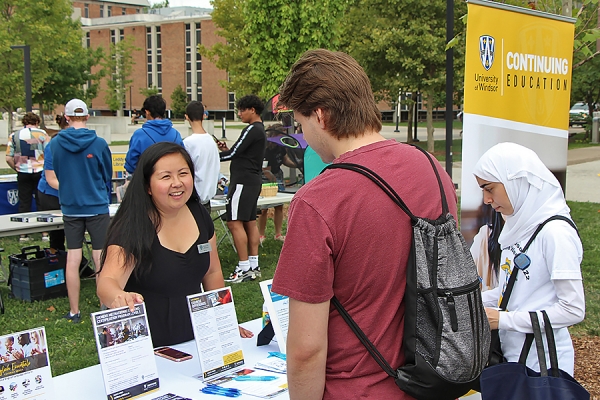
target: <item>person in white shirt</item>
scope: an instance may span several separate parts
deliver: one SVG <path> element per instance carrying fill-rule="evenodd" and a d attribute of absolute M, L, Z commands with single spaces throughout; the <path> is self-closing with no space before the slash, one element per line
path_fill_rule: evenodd
<path fill-rule="evenodd" d="M 545 310 L 553 327 L 560 368 L 573 376 L 574 370 L 574 350 L 567 327 L 582 321 L 585 314 L 584 294 L 580 264 L 583 256 L 583 248 L 577 232 L 567 221 L 555 220 L 548 222 L 533 241 L 526 253 L 531 264 L 518 275 L 505 311 L 497 311 L 511 273 L 517 270 L 514 266 L 514 259 L 523 249 L 538 226 L 550 217 L 558 215 L 572 219 L 559 182 L 532 150 L 513 143 L 500 143 L 488 150 L 479 160 L 474 169 L 474 175 L 483 192 L 484 203 L 489 204 L 506 219 L 498 240 L 502 249 L 500 275 L 498 288 L 481 293 L 491 329 L 499 329 L 502 351 L 508 362 L 517 362 L 527 333 L 533 333 L 529 313 L 536 310 L 542 327 L 543 323 L 540 311 Z M 530 351 L 526 363 L 529 368 L 539 372 L 537 353 L 534 346 Z M 548 354 L 546 362 L 550 365 Z"/>
<path fill-rule="evenodd" d="M 200 198 L 200 201 L 210 213 L 210 199 L 216 194 L 217 188 L 217 182 L 220 171 L 220 161 L 218 148 L 213 137 L 204 130 L 202 123 L 204 116 L 204 108 L 201 102 L 197 101 L 193 101 L 187 104 L 185 118 L 190 124 L 193 134 L 183 140 L 184 146 L 190 155 L 194 165 L 194 186 Z"/>

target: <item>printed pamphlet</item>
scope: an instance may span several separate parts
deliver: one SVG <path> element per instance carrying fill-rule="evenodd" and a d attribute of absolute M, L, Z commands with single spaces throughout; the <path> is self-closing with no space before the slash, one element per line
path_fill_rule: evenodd
<path fill-rule="evenodd" d="M 24 399 L 33 400 L 52 400 L 54 396 L 51 371 L 49 362 L 45 330 L 43 326 L 30 330 L 0 336 L 0 400 Z"/>
<path fill-rule="evenodd" d="M 135 305 L 133 312 L 127 307 L 113 309 L 97 312 L 91 315 L 107 398 L 109 400 L 131 398 L 159 389 L 159 381 L 151 337 L 145 310 L 145 303 Z"/>
<path fill-rule="evenodd" d="M 286 353 L 286 343 L 289 321 L 289 297 L 272 292 L 272 280 L 266 280 L 260 282 L 261 289 L 273 328 L 279 347 L 281 353 Z"/>
<path fill-rule="evenodd" d="M 234 370 L 242 368 L 244 364 L 244 359 L 236 312 L 230 287 L 215 290 L 187 296 L 189 310 L 194 331 L 195 340 L 200 360 L 202 374 L 200 378 L 205 381 L 214 379 L 220 376 L 230 373 Z"/>

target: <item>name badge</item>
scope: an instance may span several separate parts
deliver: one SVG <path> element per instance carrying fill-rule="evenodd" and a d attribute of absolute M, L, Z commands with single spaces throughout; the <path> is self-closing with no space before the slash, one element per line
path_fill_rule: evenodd
<path fill-rule="evenodd" d="M 211 245 L 210 243 L 205 243 L 203 244 L 198 244 L 197 247 L 198 251 L 200 254 L 209 252 L 212 250 Z"/>

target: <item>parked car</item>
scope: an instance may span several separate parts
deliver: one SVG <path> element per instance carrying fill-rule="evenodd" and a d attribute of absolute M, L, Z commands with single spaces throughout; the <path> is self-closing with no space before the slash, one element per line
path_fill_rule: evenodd
<path fill-rule="evenodd" d="M 587 122 L 588 117 L 589 113 L 589 108 L 587 103 L 577 102 L 571 108 L 569 112 L 569 126 L 573 126 L 578 125 L 583 127 Z"/>

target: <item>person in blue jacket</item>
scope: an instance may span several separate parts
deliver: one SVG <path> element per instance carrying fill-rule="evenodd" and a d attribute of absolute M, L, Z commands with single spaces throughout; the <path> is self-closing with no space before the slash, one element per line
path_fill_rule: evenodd
<path fill-rule="evenodd" d="M 124 168 L 129 174 L 133 174 L 135 170 L 140 156 L 149 146 L 159 142 L 172 142 L 183 146 L 183 141 L 179 132 L 173 128 L 172 123 L 169 119 L 165 119 L 166 103 L 162 97 L 154 95 L 145 99 L 143 105 L 142 112 L 145 116 L 147 121 L 142 127 L 134 132 L 130 140 L 129 149 L 126 155 Z"/>
<path fill-rule="evenodd" d="M 80 283 L 79 276 L 79 268 L 82 258 L 82 247 L 85 231 L 89 233 L 92 244 L 92 255 L 96 269 L 100 264 L 100 257 L 109 223 L 109 207 L 111 191 L 112 159 L 110 150 L 105 140 L 97 136 L 95 131 L 86 128 L 86 123 L 89 117 L 87 106 L 82 100 L 74 99 L 65 104 L 65 115 L 70 128 L 60 131 L 50 144 L 53 162 L 52 166 L 58 180 L 58 192 L 63 218 L 67 247 L 66 282 L 70 306 L 70 311 L 63 317 L 74 323 L 80 323 L 79 296 Z"/>

